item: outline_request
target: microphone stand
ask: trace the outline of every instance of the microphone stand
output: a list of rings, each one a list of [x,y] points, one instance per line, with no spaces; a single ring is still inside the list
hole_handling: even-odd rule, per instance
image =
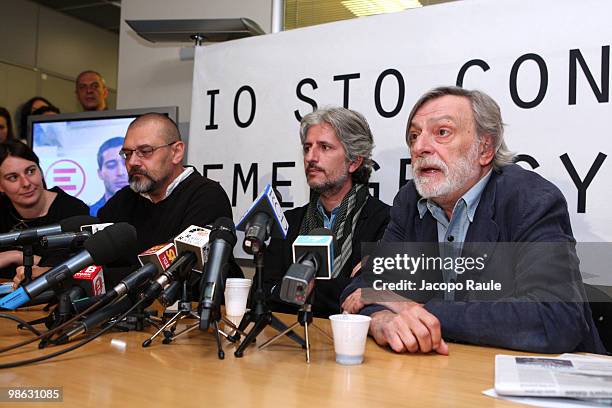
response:
[[[254,261],[256,269],[256,283],[252,301],[252,307],[244,315],[238,327],[238,332],[230,337],[236,341],[240,338],[240,333],[244,331],[250,323],[255,323],[250,331],[242,341],[234,353],[235,357],[243,357],[244,351],[250,344],[255,342],[257,336],[269,325],[281,333],[279,336],[286,335],[298,344],[304,348],[308,344],[304,340],[273,315],[267,304],[266,299],[263,282],[263,274],[265,245],[261,245],[261,250],[254,252]]]
[[[25,285],[31,282],[32,278],[32,269],[34,262],[34,258],[33,245],[29,244],[22,247],[23,260],[24,272],[24,279],[21,283],[21,285]]]
[[[169,344],[178,338],[183,336],[199,327],[200,315],[192,307],[189,283],[189,274],[182,282],[181,298],[179,301],[178,312],[175,314],[150,337],[142,343],[142,347],[148,347],[156,337],[163,333],[164,337],[162,344]],[[235,342],[228,334],[218,328],[219,319],[234,330],[239,330],[232,322],[221,315],[219,307],[211,310],[211,322],[214,331],[212,336],[215,336],[219,359],[224,359],[224,353],[219,336],[222,335],[231,342]],[[190,324],[185,328],[175,333],[179,321],[187,318],[196,319],[198,322]],[[246,333],[240,332],[244,335]]]
[[[149,326],[159,328],[161,320],[157,315],[157,310],[145,310],[148,305],[139,305],[135,310],[131,312],[122,320],[115,324],[115,326],[118,330],[123,332],[136,331],[142,331]]]
[[[272,344],[281,337],[292,330],[300,324],[304,329],[305,347],[306,362],[310,364],[310,351],[309,326],[313,327],[325,336],[329,341],[333,343],[332,337],[326,332],[315,324],[313,322],[312,304],[314,300],[314,287],[305,303],[300,308],[297,315],[297,321],[282,332],[271,338],[261,345],[259,347],[260,350]]]

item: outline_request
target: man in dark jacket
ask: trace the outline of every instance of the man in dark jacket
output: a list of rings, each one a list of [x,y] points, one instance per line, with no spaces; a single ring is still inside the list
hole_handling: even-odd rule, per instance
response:
[[[310,200],[307,205],[285,212],[290,229],[285,240],[273,239],[265,254],[264,280],[268,290],[272,294],[271,305],[273,310],[294,313],[298,307],[282,302],[279,297],[280,285],[283,277],[292,262],[292,244],[298,235],[306,235],[314,229],[323,227],[332,230],[334,238],[333,278],[329,280],[317,280],[314,291],[313,313],[317,316],[324,317],[341,312],[339,299],[344,287],[349,283],[352,269],[361,261],[361,242],[377,242],[382,236],[389,218],[389,206],[369,194],[368,185],[372,167],[373,138],[368,123],[361,114],[341,107],[332,107],[315,111],[305,116],[301,121],[300,132],[306,177],[310,190]]]
[[[547,353],[578,351],[604,352],[583,291],[566,202],[562,194],[554,185],[535,173],[515,165],[503,139],[503,124],[499,107],[493,99],[481,92],[452,87],[432,89],[418,100],[409,117],[406,136],[412,159],[413,180],[399,190],[391,210],[391,219],[380,245],[362,274],[343,293],[343,309],[371,315],[370,333],[380,345],[387,345],[396,351],[448,353],[447,340]],[[441,260],[436,267],[412,269],[409,273],[397,273],[391,248],[399,243],[409,246],[420,242],[422,251],[403,253],[415,261]],[[382,285],[390,276],[393,284],[401,283],[403,301],[383,294],[399,286]],[[467,271],[465,258],[476,253],[475,263]]]

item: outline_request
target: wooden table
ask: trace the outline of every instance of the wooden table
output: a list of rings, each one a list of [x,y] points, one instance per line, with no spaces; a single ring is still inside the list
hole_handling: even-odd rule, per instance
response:
[[[333,348],[316,330],[311,330],[311,364],[306,364],[304,352],[286,337],[262,351],[251,345],[242,359],[233,356],[234,345],[224,341],[225,360],[218,360],[214,338],[211,334],[195,331],[169,345],[163,345],[158,338],[148,349],[140,346],[149,334],[141,332],[110,332],[82,348],[45,362],[23,367],[0,370],[0,386],[63,387],[63,404],[0,403],[0,406],[18,406],[133,407],[142,406],[193,407],[252,407],[256,406],[351,407],[409,406],[430,407],[518,406],[512,403],[483,396],[480,392],[493,386],[494,376],[494,355],[510,351],[450,343],[450,356],[396,354],[375,344],[374,340],[368,339],[365,364],[357,366],[342,366],[335,363]],[[32,334],[17,331],[13,322],[0,320],[0,345],[4,346],[28,338]],[[39,351],[33,343],[21,350],[0,354],[0,364],[56,351],[56,346]],[[269,327],[257,340],[258,345],[274,334],[274,330]],[[40,317],[40,311],[19,312],[22,318]],[[329,320],[317,320],[317,325],[331,333]],[[288,323],[294,322],[295,316],[280,316]]]

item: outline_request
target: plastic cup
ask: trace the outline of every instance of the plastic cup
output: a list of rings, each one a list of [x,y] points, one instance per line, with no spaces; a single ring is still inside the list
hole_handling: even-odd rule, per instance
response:
[[[251,284],[251,279],[235,278],[227,278],[225,286],[225,312],[227,316],[238,317],[243,316],[246,311],[246,306]]]
[[[363,362],[368,331],[371,318],[368,316],[353,314],[338,314],[328,317],[331,321],[336,359],[337,363],[345,365],[357,365]]]

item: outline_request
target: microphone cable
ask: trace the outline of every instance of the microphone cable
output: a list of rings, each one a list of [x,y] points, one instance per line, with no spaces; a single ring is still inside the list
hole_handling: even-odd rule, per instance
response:
[[[135,309],[145,302],[146,298],[142,298],[137,302],[128,310],[124,314],[119,317],[112,323],[98,332],[86,338],[71,346],[55,352],[45,355],[29,359],[2,364],[0,364],[0,369],[13,368],[22,366],[47,360],[67,353],[85,345],[86,344],[94,340],[111,329],[121,321]]]
[[[15,321],[15,322],[19,323],[19,326],[26,328],[30,331],[35,335],[40,335],[41,333],[33,326],[28,322],[20,318],[20,317],[9,314],[4,313],[0,313],[0,318],[3,318]]]
[[[0,348],[0,354],[28,344],[36,341],[41,340],[40,348],[44,347],[51,336],[63,330],[83,316],[99,309],[121,298],[118,291],[134,289],[145,282],[138,283],[138,279],[147,278],[147,273],[154,272],[155,266],[149,263],[147,263],[140,268],[130,274],[110,291],[106,293],[103,297],[72,318],[57,327],[37,336],[37,337],[19,342],[12,345]],[[124,286],[121,289],[120,285]]]
[[[39,332],[38,336],[33,338],[29,339],[4,347],[0,348],[0,353],[2,353],[21,347],[25,345],[30,344],[39,340],[43,341],[55,334],[63,330],[70,325],[85,315],[91,313],[108,304],[112,301],[116,300],[115,298],[111,298],[104,302],[103,303],[103,299],[93,304],[75,316],[59,326],[55,328],[42,333]],[[12,316],[11,314],[6,316]],[[29,325],[27,322],[24,323]]]

